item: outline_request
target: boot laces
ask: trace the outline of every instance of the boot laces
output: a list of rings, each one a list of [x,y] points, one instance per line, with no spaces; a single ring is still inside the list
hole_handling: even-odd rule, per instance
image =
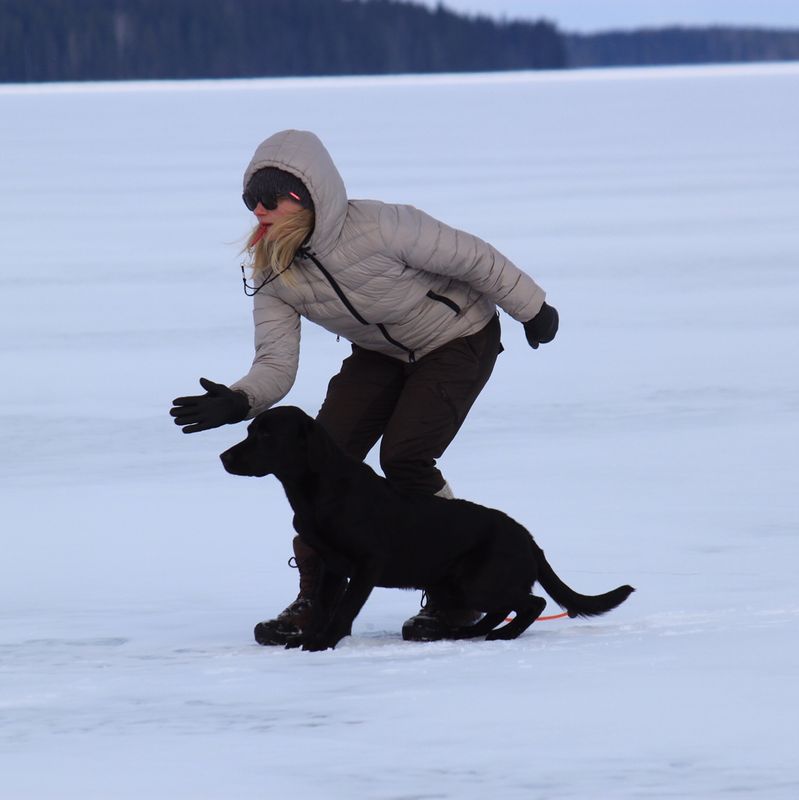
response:
[[[308,563],[314,559],[306,559],[301,563],[295,556],[291,556],[287,561],[288,567],[299,570],[299,594],[297,600],[303,599],[304,600],[310,599],[313,595],[318,577],[318,567],[316,563]]]

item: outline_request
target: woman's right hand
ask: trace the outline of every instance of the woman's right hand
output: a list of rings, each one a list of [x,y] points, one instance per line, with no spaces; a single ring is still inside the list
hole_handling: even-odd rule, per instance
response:
[[[175,419],[175,424],[182,426],[184,433],[198,432],[241,421],[246,418],[250,410],[249,401],[243,392],[233,390],[222,384],[218,384],[204,378],[200,378],[200,384],[206,391],[205,395],[181,397],[174,399],[170,413]]]

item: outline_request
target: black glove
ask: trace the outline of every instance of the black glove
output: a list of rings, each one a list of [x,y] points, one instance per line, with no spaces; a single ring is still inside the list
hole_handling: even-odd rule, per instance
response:
[[[170,414],[175,418],[175,424],[183,426],[183,433],[198,432],[218,427],[224,424],[238,422],[245,419],[250,409],[249,402],[245,394],[231,389],[224,385],[215,383],[204,378],[200,378],[200,385],[208,392],[204,395],[175,398]]]
[[[545,302],[536,316],[524,324],[525,335],[529,344],[533,349],[537,349],[539,344],[551,342],[554,338],[557,332],[559,324],[559,316],[557,310]]]

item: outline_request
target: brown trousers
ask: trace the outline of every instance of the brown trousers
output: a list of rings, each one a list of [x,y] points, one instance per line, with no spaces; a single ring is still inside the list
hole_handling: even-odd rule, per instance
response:
[[[435,493],[444,488],[445,480],[435,465],[459,430],[475,400],[491,375],[497,356],[502,351],[498,314],[480,331],[470,336],[453,340],[413,363],[406,362],[353,345],[352,354],[344,360],[340,372],[331,379],[324,402],[316,418],[338,445],[351,455],[362,461],[381,437],[380,464],[386,478],[403,491]]]

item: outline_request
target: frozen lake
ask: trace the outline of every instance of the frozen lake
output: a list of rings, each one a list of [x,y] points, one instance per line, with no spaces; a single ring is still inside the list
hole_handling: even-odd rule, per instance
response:
[[[798,797],[799,771],[794,739],[799,698],[799,480],[799,146],[799,64],[397,78],[0,87],[0,421],[0,509],[0,786],[8,800],[287,798],[377,799]],[[327,143],[352,196],[409,203],[489,241],[537,279],[561,314],[561,331],[553,343],[532,352],[519,325],[503,314],[505,348],[492,379],[440,466],[459,496],[503,509],[531,529],[560,575],[579,591],[593,594],[629,582],[638,590],[623,607],[597,620],[539,622],[516,642],[404,643],[400,623],[418,609],[419,593],[377,590],[339,648],[318,655],[256,646],[252,626],[281,609],[297,592],[290,556],[291,513],[277,481],[236,479],[222,471],[216,455],[243,435],[243,425],[183,437],[167,413],[172,397],[199,392],[198,376],[228,383],[245,374],[252,356],[250,302],[241,292],[238,251],[250,223],[240,198],[241,174],[258,141],[287,126],[312,129]],[[314,414],[349,345],[306,322],[299,378],[287,401]]]

